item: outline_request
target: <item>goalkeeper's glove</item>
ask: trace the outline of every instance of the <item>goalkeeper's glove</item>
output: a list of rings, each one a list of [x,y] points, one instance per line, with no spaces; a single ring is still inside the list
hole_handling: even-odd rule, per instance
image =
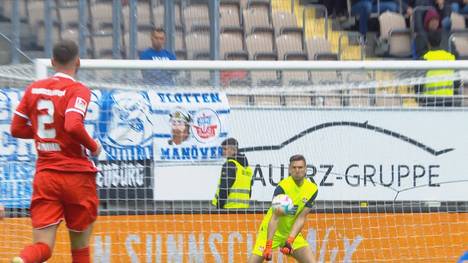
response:
[[[267,261],[271,261],[272,259],[272,242],[273,242],[272,240],[268,240],[266,243],[265,248],[263,252],[263,259]]]
[[[280,248],[281,253],[283,253],[285,255],[290,255],[294,252],[293,251],[292,245],[295,239],[295,237],[289,236],[284,245]]]

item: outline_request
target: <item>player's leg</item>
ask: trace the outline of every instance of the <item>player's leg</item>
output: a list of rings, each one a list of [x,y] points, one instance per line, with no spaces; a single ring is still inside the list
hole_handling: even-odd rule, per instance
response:
[[[69,230],[69,235],[71,243],[71,249],[78,249],[86,247],[89,245],[89,241],[92,233],[93,228],[93,224],[91,224],[86,230],[81,232],[73,231]]]
[[[12,263],[24,263],[43,262],[50,258],[55,244],[56,234],[58,224],[44,228],[33,230],[33,244],[24,247],[20,254],[21,256],[13,258]]]
[[[267,241],[267,229],[266,224],[267,223],[263,222],[264,225],[261,226],[257,235],[256,241],[254,246],[252,250],[252,253],[248,261],[248,263],[255,263],[259,262],[260,263],[264,262],[263,254]],[[286,238],[285,235],[278,234],[278,232],[276,232],[273,238],[272,245],[271,249],[273,250],[278,248],[281,244],[283,244]]]
[[[71,250],[72,254],[73,262],[85,263],[90,262],[90,258],[89,243],[92,232],[93,227],[92,223],[87,229],[81,232],[71,231],[70,229],[69,234],[69,235],[71,243]]]
[[[292,255],[298,262],[299,263],[314,263],[316,262],[312,251],[309,245],[305,247],[303,247],[297,250],[294,250]]]
[[[267,234],[266,227],[262,226],[260,226],[260,228],[257,234],[257,235],[254,247],[252,249],[251,255],[248,260],[248,263],[261,263],[264,261],[263,256],[263,251],[265,247],[267,240]]]
[[[71,244],[71,251],[73,262],[82,263],[86,263],[90,262],[90,258],[89,243],[92,232],[93,224],[96,219],[97,215],[98,200],[96,191],[95,174],[81,174],[80,173],[67,175],[64,186],[69,189],[63,197],[65,201],[64,210],[65,210],[64,214],[69,233]]]
[[[249,258],[248,263],[263,263],[264,261],[263,257],[261,256],[255,255],[257,254],[252,254]]]
[[[266,231],[264,231],[260,230],[257,235],[256,241],[251,253],[251,255],[249,258],[248,263],[261,263],[264,261],[263,258],[263,251],[265,247],[267,235],[266,237]]]
[[[61,203],[58,199],[59,194],[57,186],[56,174],[49,172],[40,172],[35,175],[33,186],[33,193],[30,210],[33,229],[33,244],[25,247],[21,252],[19,257],[14,258],[11,262],[23,262],[27,263],[32,262],[44,262],[50,258],[54,247],[57,228],[63,217],[63,207]]]
[[[313,253],[308,243],[305,239],[302,234],[299,234],[294,241],[293,246],[293,250],[292,257],[296,259],[299,263],[315,263],[316,261],[314,257]]]

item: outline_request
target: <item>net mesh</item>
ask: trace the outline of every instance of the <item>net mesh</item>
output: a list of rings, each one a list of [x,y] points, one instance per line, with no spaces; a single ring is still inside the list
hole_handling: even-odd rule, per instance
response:
[[[427,102],[427,97],[432,97],[424,93],[424,85],[436,82],[454,82],[454,95],[447,98],[439,98],[438,101],[449,101],[446,106],[454,105],[459,106],[464,105],[464,87],[465,81],[468,77],[468,71],[462,70],[451,71],[434,75],[427,77],[427,70],[371,70],[295,71],[280,70],[274,71],[224,70],[171,70],[157,69],[151,70],[115,69],[81,69],[77,77],[91,88],[133,90],[149,90],[153,89],[170,90],[174,87],[181,89],[189,89],[196,87],[201,90],[217,89],[227,93],[231,101],[240,105],[259,106],[277,106],[278,104],[283,106],[368,107],[378,106],[383,107],[403,107],[434,106],[433,103]],[[21,65],[17,66],[0,66],[0,80],[3,85],[20,86],[25,86],[34,79],[35,73],[32,65]]]
[[[257,230],[269,206],[273,192],[279,181],[288,175],[288,157],[297,153],[304,154],[308,162],[307,176],[318,184],[319,195],[302,231],[318,262],[416,262],[421,261],[454,262],[465,252],[468,241],[468,208],[465,190],[468,183],[463,162],[468,156],[463,144],[468,138],[463,80],[467,78],[466,72],[458,70],[442,76],[426,77],[426,71],[407,70],[331,71],[166,70],[162,69],[147,70],[97,69],[80,68],[78,79],[92,89],[92,102],[89,106],[86,122],[87,130],[103,144],[104,150],[96,161],[101,171],[97,176],[100,200],[99,215],[91,242],[92,262],[246,262],[255,243]],[[1,149],[0,154],[0,202],[7,207],[7,218],[0,222],[0,260],[7,260],[32,241],[29,214],[29,203],[36,156],[32,141],[14,139],[8,134],[11,117],[26,85],[33,81],[35,72],[32,65],[0,66]],[[253,184],[249,209],[218,209],[210,204],[217,190],[224,160],[220,143],[228,137],[236,138],[253,171]],[[70,256],[67,229],[61,224],[52,262],[69,262]],[[434,82],[454,81],[454,95],[433,97],[422,93],[423,85]],[[294,262],[276,251],[274,258],[279,262]]]

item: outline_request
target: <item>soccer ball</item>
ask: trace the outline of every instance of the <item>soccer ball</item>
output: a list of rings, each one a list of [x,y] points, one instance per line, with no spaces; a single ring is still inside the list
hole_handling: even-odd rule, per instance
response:
[[[279,215],[284,215],[291,211],[294,207],[293,201],[292,200],[288,195],[284,194],[280,194],[280,195],[275,196],[272,201],[272,208],[275,213]]]

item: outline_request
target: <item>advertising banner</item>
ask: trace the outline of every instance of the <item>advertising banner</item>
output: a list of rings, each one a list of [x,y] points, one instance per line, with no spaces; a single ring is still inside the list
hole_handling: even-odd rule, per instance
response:
[[[229,120],[230,136],[237,139],[254,172],[252,200],[270,201],[274,190],[279,181],[288,175],[288,160],[292,154],[303,154],[308,162],[308,177],[319,185],[318,200],[441,200],[462,201],[467,199],[465,190],[468,186],[468,166],[464,165],[468,157],[468,112],[461,109],[444,110],[430,109],[394,110],[373,108],[361,109],[248,108],[232,109]],[[200,164],[187,167],[163,167],[156,172],[155,198],[162,200],[183,199],[210,200],[214,195],[220,174],[221,164],[217,166]],[[167,189],[180,189],[180,193]]]
[[[90,247],[92,252],[92,262],[101,263],[110,263],[114,262],[131,263],[193,262],[202,263],[231,263],[246,262],[255,241],[257,231],[263,216],[259,214],[173,215],[119,216],[100,216],[95,225]],[[467,251],[468,237],[468,214],[460,213],[386,214],[382,213],[372,214],[363,213],[343,214],[327,214],[310,214],[302,232],[309,244],[317,261],[322,263],[353,262],[455,262]],[[0,228],[3,238],[0,242],[0,262],[6,261],[21,250],[22,246],[31,242],[25,238],[17,240],[19,228],[24,234],[31,229],[27,219],[6,219],[2,224],[15,224],[15,228]],[[71,258],[69,250],[68,237],[65,228],[61,225],[53,257],[49,262],[69,262]],[[275,250],[273,262],[294,262]]]

